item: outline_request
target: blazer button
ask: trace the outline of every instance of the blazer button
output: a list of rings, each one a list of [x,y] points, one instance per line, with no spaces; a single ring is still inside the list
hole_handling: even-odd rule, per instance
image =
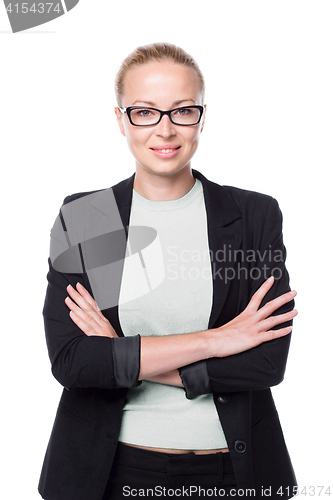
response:
[[[244,453],[246,451],[247,447],[245,442],[240,440],[237,440],[234,445],[234,448],[237,453]]]
[[[231,397],[230,393],[226,392],[222,393],[220,393],[217,398],[217,401],[220,403],[224,404],[229,403],[230,399],[231,401]]]

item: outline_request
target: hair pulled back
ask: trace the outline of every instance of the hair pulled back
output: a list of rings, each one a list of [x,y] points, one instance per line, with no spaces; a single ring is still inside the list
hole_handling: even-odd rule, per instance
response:
[[[117,104],[120,108],[122,105],[122,99],[124,91],[124,81],[127,71],[131,68],[146,64],[152,61],[172,60],[175,63],[184,65],[193,69],[199,77],[200,91],[204,97],[205,85],[203,75],[196,61],[183,49],[173,44],[167,43],[154,43],[147,45],[141,46],[137,48],[125,58],[116,76],[115,83],[115,89]]]

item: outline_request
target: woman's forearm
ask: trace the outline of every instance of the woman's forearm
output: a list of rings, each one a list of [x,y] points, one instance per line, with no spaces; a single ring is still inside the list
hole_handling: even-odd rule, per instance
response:
[[[288,292],[272,300],[259,309],[260,304],[273,283],[272,277],[264,283],[252,297],[246,309],[230,322],[220,327],[192,333],[175,335],[168,335],[160,337],[141,337],[141,348],[139,380],[146,379],[178,368],[195,362],[213,357],[227,357],[253,348],[265,342],[287,335],[291,332],[291,327],[284,327],[277,330],[271,330],[276,326],[291,320],[297,315],[297,311],[293,310],[283,314],[272,316],[273,313],[283,305],[293,300],[296,295],[295,291]]]
[[[170,380],[171,385],[181,385],[181,380],[177,378],[176,370],[180,367],[200,360],[209,358],[211,355],[211,348],[209,331],[200,331],[195,333],[147,337],[141,336],[141,343],[140,368],[139,380],[147,379],[151,379],[166,372],[172,372],[165,376],[165,380]],[[169,382],[163,382],[161,377],[158,381],[156,377],[156,382],[167,383]],[[171,383],[173,380],[176,384]]]
[[[167,383],[173,385],[179,385],[180,381],[175,370],[181,367],[203,360],[216,357],[227,357],[253,348],[263,343],[290,334],[291,326],[273,330],[277,325],[281,325],[293,319],[297,314],[297,310],[292,310],[286,313],[272,316],[280,307],[294,299],[296,292],[292,291],[279,296],[259,308],[261,303],[266,294],[273,284],[274,280],[271,276],[256,292],[243,312],[231,321],[224,325],[216,328],[190,333],[148,337],[140,336],[140,361],[139,380],[148,380],[159,375],[159,383]],[[77,284],[77,292],[71,285],[66,288],[73,301],[68,297],[64,300],[70,311],[70,316],[73,322],[88,336],[97,336],[114,338],[118,336],[111,324],[103,315],[94,300],[82,285]],[[169,382],[161,382],[165,379]]]
[[[162,384],[180,387],[184,387],[178,369],[175,369],[158,375],[147,378],[148,381]]]

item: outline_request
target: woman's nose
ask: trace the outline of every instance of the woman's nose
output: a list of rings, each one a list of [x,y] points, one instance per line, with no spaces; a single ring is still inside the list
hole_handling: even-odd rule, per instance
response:
[[[161,120],[159,124],[157,125],[156,134],[165,137],[169,137],[176,134],[176,131],[175,126],[171,121],[167,115],[164,115]]]

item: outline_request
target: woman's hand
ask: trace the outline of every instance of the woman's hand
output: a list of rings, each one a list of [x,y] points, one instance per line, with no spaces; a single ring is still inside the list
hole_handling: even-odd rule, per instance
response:
[[[296,291],[291,291],[280,296],[269,302],[259,309],[261,302],[274,283],[274,278],[272,277],[265,281],[262,285],[252,297],[248,305],[243,312],[231,321],[220,327],[210,330],[213,332],[215,341],[215,350],[213,355],[217,357],[223,357],[239,353],[250,349],[263,343],[286,335],[291,332],[292,327],[290,326],[275,330],[272,330],[273,327],[288,321],[295,317],[299,313],[295,309],[289,312],[275,316],[271,316],[273,312],[292,300],[296,295]]]
[[[114,338],[118,336],[116,332],[110,323],[100,310],[96,302],[85,288],[79,283],[76,284],[76,290],[70,285],[66,288],[69,295],[64,301],[70,310],[70,316],[73,322],[88,336],[101,336]]]

